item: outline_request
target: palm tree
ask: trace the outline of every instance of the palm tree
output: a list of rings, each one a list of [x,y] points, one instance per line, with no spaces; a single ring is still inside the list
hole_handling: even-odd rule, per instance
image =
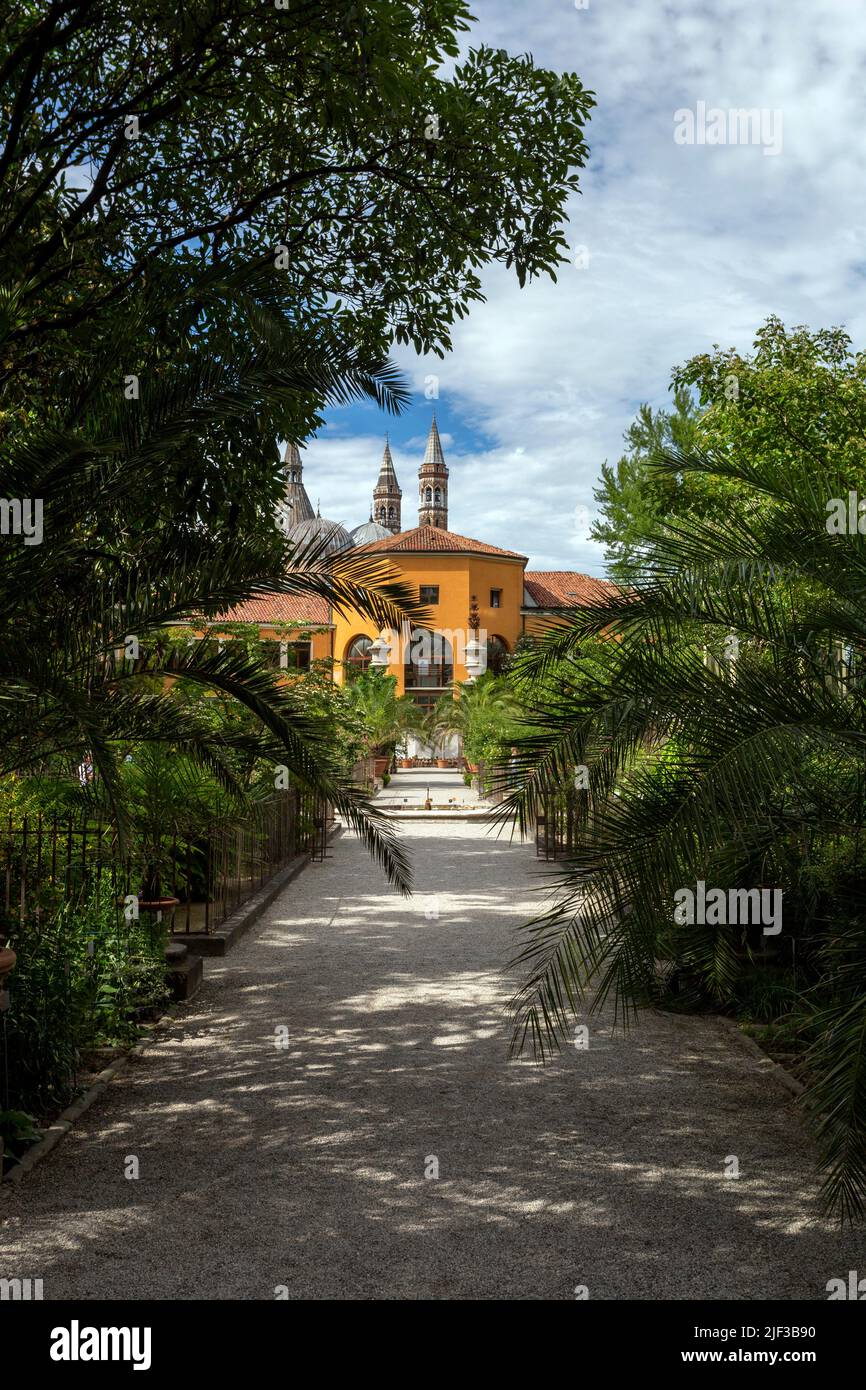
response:
[[[214,361],[191,349],[187,370],[161,376],[155,347],[152,378],[132,409],[118,388],[116,368],[96,352],[83,373],[71,367],[63,401],[9,436],[0,478],[2,496],[44,500],[44,534],[41,545],[4,537],[0,557],[0,773],[37,774],[90,759],[121,830],[126,825],[118,757],[130,740],[172,745],[200,763],[230,789],[241,792],[232,756],[286,767],[296,781],[332,803],[352,824],[395,883],[408,889],[408,863],[391,827],[364,795],[348,783],[324,729],[305,711],[300,694],[239,643],[214,652],[212,643],[173,636],[183,625],[216,617],[255,593],[318,595],[339,611],[360,611],[381,627],[399,627],[406,616],[424,615],[411,588],[390,579],[382,562],[350,552],[327,554],[327,537],[294,547],[270,523],[242,536],[229,524],[203,523],[195,498],[167,524],[148,525],[148,501],[158,515],[167,474],[206,457],[218,429],[252,419],[263,398],[291,409],[293,400],[345,401],[365,394],[387,409],[399,409],[407,394],[389,362],[363,366],[356,352],[305,334],[258,305],[245,303],[239,290],[238,313],[248,315],[243,347]],[[178,701],[168,687],[176,681],[238,701],[254,718],[252,727],[215,727],[201,702]]]
[[[589,788],[580,798],[581,841],[565,864],[554,905],[529,924],[516,963],[525,976],[515,998],[515,1049],[531,1045],[542,1058],[559,1043],[578,1000],[599,1006],[610,994],[626,1018],[645,1003],[684,996],[729,1008],[752,962],[770,956],[787,965],[796,1002],[795,1020],[807,1042],[805,1104],[821,1142],[824,1202],[843,1217],[862,1217],[866,1192],[866,787],[862,761],[866,750],[866,537],[827,534],[827,498],[847,497],[848,483],[835,467],[810,454],[806,461],[738,461],[733,456],[669,451],[656,458],[658,470],[733,482],[744,500],[721,524],[694,516],[666,527],[655,539],[645,576],[632,592],[617,592],[585,609],[519,661],[517,679],[531,703],[520,739],[521,784],[505,805],[527,827],[544,794],[571,781],[576,765],[589,767]],[[700,880],[733,889],[775,886],[784,891],[784,936],[740,924],[681,924],[673,915],[678,892]]]
[[[397,696],[397,680],[388,674],[367,671],[347,687],[347,699],[361,716],[365,730],[365,752],[391,756],[401,738],[410,732],[421,732],[422,724],[417,705],[410,698]]]

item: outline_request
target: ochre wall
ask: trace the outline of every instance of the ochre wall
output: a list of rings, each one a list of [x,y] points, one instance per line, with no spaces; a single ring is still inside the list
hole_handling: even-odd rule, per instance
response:
[[[402,552],[387,557],[392,575],[418,590],[421,585],[439,585],[439,604],[430,606],[429,630],[461,633],[461,646],[454,641],[454,679],[461,682],[467,678],[462,649],[471,636],[468,625],[472,595],[476,596],[480,628],[490,636],[499,636],[511,652],[522,630],[521,607],[523,599],[523,562],[500,557],[468,554]],[[335,679],[343,680],[342,662],[353,639],[363,634],[374,640],[379,634],[374,623],[355,614],[345,618],[335,613]],[[396,652],[388,672],[397,678],[399,693],[404,693],[404,670]],[[490,591],[493,587],[501,590],[501,608],[490,608]]]
[[[525,632],[527,636],[540,636],[549,630],[553,626],[560,625],[567,621],[567,613],[565,610],[562,615],[528,612],[525,617]]]

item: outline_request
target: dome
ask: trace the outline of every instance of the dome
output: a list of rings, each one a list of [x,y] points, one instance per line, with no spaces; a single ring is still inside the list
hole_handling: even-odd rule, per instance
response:
[[[351,539],[354,545],[365,545],[379,540],[391,538],[392,532],[386,527],[370,518],[368,522],[364,523],[353,529],[351,533]]]
[[[301,521],[290,528],[287,534],[289,540],[296,544],[311,543],[317,540],[325,542],[324,553],[328,554],[352,547],[354,543],[352,537],[340,523],[331,521],[317,514],[314,518]]]

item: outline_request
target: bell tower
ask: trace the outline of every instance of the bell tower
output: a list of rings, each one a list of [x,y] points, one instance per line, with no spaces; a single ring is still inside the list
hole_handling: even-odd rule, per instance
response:
[[[396,534],[401,531],[401,502],[402,492],[399,486],[395,471],[387,436],[379,476],[373,492],[373,504],[372,519]]]
[[[427,525],[448,530],[448,472],[434,415],[431,425],[423,461],[419,470],[419,525]]]

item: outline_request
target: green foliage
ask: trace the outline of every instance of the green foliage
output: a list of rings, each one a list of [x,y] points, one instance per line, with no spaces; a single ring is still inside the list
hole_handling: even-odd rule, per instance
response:
[[[20,1160],[21,1154],[41,1139],[42,1134],[31,1115],[22,1110],[0,1110],[0,1149],[3,1155],[3,1168],[11,1167]]]
[[[689,513],[721,516],[726,503],[725,492],[731,490],[709,485],[706,479],[683,473],[660,474],[651,463],[660,448],[688,450],[697,438],[699,411],[687,386],[679,385],[675,390],[673,411],[653,410],[645,403],[624,436],[627,450],[614,467],[605,461],[601,470],[601,485],[593,491],[600,515],[591,528],[592,538],[606,545],[605,557],[611,577],[622,585],[633,582],[640,572],[650,540],[667,522]]]
[[[409,586],[390,580],[382,563],[352,552],[326,558],[320,539],[295,548],[251,535],[239,539],[231,528],[176,524],[134,534],[141,493],[162,485],[162,464],[177,435],[188,437],[204,405],[189,380],[179,380],[111,442],[106,437],[116,408],[103,398],[92,400],[88,432],[45,435],[15,449],[3,468],[8,496],[46,496],[46,537],[42,546],[7,545],[0,552],[0,748],[0,771],[41,776],[91,760],[108,804],[123,833],[127,829],[119,762],[128,743],[145,740],[181,749],[230,791],[241,794],[237,762],[285,765],[299,781],[342,810],[395,881],[407,885],[406,863],[391,830],[344,779],[339,753],[298,682],[287,682],[240,641],[215,650],[211,639],[191,642],[180,621],[198,613],[214,615],[255,592],[316,594],[339,608],[365,612],[381,625],[395,625],[418,607]],[[224,706],[247,711],[241,720],[182,695],[192,689],[218,695]],[[255,401],[255,386],[246,382],[244,400]],[[130,634],[137,645],[132,656],[125,653]],[[285,382],[292,374],[287,363],[280,369]]]
[[[486,672],[476,680],[455,685],[456,699],[450,694],[442,697],[433,709],[428,723],[429,737],[433,742],[457,734],[462,740],[464,758],[472,764],[482,763],[492,765],[507,760],[512,725],[517,713],[517,706],[511,685],[507,677]]]
[[[0,305],[0,334],[15,350],[0,357],[8,431],[17,430],[85,358],[119,389],[125,372],[169,381],[204,342],[213,362],[267,340],[276,345],[301,326],[344,364],[355,349],[366,366],[384,360],[394,340],[440,354],[449,348],[452,325],[482,298],[480,271],[492,261],[512,267],[519,281],[555,271],[565,254],[565,209],[587,155],[583,132],[594,101],[576,76],[537,69],[530,56],[466,45],[470,14],[464,0],[369,0],[363,5],[246,5],[214,0],[191,11],[159,0],[133,0],[121,10],[106,0],[74,0],[61,7],[18,6],[6,19],[0,44],[0,105],[11,115],[0,166],[0,243],[7,279]],[[259,525],[278,484],[276,438],[304,439],[321,421],[321,396],[311,381],[306,390],[260,401],[260,410],[225,419],[211,431],[210,447],[166,467],[162,497],[176,514],[194,492],[198,509],[211,522],[226,515],[246,529]],[[142,310],[153,287],[166,301],[157,319]]]
[[[51,1114],[71,1101],[82,1053],[101,1044],[130,1044],[137,1035],[136,1012],[160,1005],[166,996],[164,976],[164,929],[149,925],[143,916],[139,922],[126,922],[109,872],[104,872],[80,904],[70,904],[41,920],[31,919],[11,933],[8,944],[17,952],[16,968],[9,978],[10,1007],[5,1017],[9,1094],[4,1098],[7,1107],[43,1115]]]
[[[345,706],[357,722],[361,755],[365,757],[374,754],[382,756],[393,755],[398,743],[410,733],[420,733],[423,725],[417,705],[411,698],[397,696],[397,679],[383,672],[369,670],[342,688],[345,692]]]
[[[590,790],[582,795],[580,843],[565,867],[556,904],[528,927],[519,960],[525,976],[516,998],[516,1046],[531,1042],[542,1055],[561,1038],[570,1011],[588,991],[598,1005],[610,994],[626,1017],[647,1000],[689,999],[693,1005],[741,1012],[749,1000],[760,1016],[793,1019],[806,1045],[807,1107],[822,1145],[823,1200],[843,1218],[861,1217],[866,1207],[866,798],[863,756],[866,745],[866,535],[827,533],[827,499],[844,496],[862,468],[866,420],[866,363],[841,332],[789,332],[773,319],[760,332],[752,358],[717,351],[686,365],[676,379],[698,389],[703,411],[699,436],[688,452],[662,447],[650,465],[662,478],[693,479],[738,499],[722,519],[689,507],[648,536],[634,587],[590,605],[521,662],[521,678],[532,697],[532,730],[521,739],[522,784],[510,800],[525,825],[546,788],[564,785],[577,762],[590,767]],[[758,924],[678,925],[673,916],[674,894],[699,880],[726,888],[777,886],[784,892],[783,935],[765,938]],[[586,642],[599,639],[591,670],[580,666]],[[763,993],[754,985],[757,966],[768,971]]]

